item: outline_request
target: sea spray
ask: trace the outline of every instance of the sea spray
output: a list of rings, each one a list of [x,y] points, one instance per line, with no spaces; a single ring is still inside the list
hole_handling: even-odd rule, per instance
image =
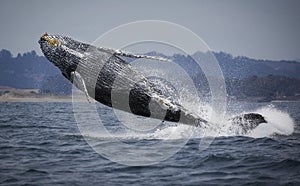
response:
[[[282,111],[275,108],[271,106],[266,106],[268,107],[263,107],[258,109],[254,111],[264,116],[268,122],[269,123],[264,123],[255,128],[255,129],[248,134],[248,136],[257,138],[262,137],[271,137],[271,136],[276,134],[283,135],[290,135],[293,133],[294,129],[294,121],[287,112]]]

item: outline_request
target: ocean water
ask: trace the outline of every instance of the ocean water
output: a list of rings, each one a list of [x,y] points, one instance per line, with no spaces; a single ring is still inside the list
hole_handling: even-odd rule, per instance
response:
[[[95,118],[87,117],[82,120],[75,118],[72,103],[9,103],[1,102],[0,107],[0,185],[123,185],[127,184],[134,185],[300,185],[300,102],[254,103],[236,103],[228,106],[231,113],[254,111],[261,113],[270,121],[270,125],[262,125],[250,134],[245,136],[237,136],[225,130],[214,134],[207,133],[208,138],[201,137],[201,130],[189,136],[183,134],[181,125],[167,125],[166,127],[146,132],[142,131],[128,132],[124,126],[110,114],[110,109],[98,105],[97,110],[108,132],[114,135],[106,135],[91,128],[91,133],[83,133],[81,127],[92,122]],[[136,147],[133,152],[123,144]],[[162,146],[158,151],[154,149],[157,144]],[[139,118],[142,125],[148,122],[143,122],[143,118]],[[155,157],[164,157],[162,160]],[[205,142],[210,144],[205,147]],[[137,164],[133,167],[129,164]],[[167,135],[169,131],[172,135]]]

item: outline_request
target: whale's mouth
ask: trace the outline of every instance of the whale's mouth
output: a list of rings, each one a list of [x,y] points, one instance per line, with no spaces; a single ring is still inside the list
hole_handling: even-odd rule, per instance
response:
[[[43,40],[47,42],[51,47],[60,46],[62,45],[58,38],[56,38],[52,36],[48,35],[47,31],[46,33],[41,36],[40,39],[41,40]]]

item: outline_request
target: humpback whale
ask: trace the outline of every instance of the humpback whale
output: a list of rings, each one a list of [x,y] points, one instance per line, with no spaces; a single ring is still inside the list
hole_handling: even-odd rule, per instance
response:
[[[153,56],[139,55],[129,53],[102,47],[98,47],[77,41],[69,37],[60,35],[51,35],[46,33],[39,38],[40,48],[47,59],[60,69],[64,77],[73,83],[77,88],[84,92],[88,100],[91,98],[105,105],[137,115],[159,119],[163,121],[178,122],[183,124],[201,127],[206,127],[212,124],[212,123],[191,112],[175,101],[172,97],[168,97],[160,90],[158,86],[135,69],[121,57],[153,59],[163,61],[170,61],[167,59]],[[248,113],[237,116],[230,119],[233,124],[240,127],[239,134],[245,134],[256,127],[261,123],[266,123],[265,118],[259,114],[253,113]]]

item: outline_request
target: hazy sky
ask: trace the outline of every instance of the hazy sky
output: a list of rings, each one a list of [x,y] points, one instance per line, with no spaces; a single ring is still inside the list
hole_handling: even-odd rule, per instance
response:
[[[122,24],[145,19],[170,21],[185,26],[194,32],[204,40],[213,51],[224,51],[235,55],[245,55],[249,57],[267,59],[300,59],[300,1],[294,0],[221,0],[217,1],[211,0],[204,1],[198,0],[183,0],[179,1],[175,0],[126,0],[112,1],[114,0],[100,1],[56,0],[52,1],[34,0],[0,0],[0,23],[1,27],[0,41],[1,39],[0,48],[5,48],[11,50],[15,55],[19,52],[29,51],[33,49],[40,53],[38,42],[39,36],[45,32],[51,33],[68,35],[79,40],[87,42],[92,42],[102,34],[111,29]]]

